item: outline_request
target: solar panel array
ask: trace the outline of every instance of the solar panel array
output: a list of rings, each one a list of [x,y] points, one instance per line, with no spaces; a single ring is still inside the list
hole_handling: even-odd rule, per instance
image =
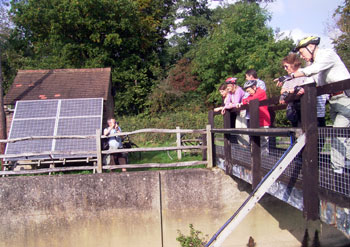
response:
[[[93,98],[91,99],[71,99],[49,100],[19,101],[16,104],[14,115],[9,135],[9,139],[34,136],[59,136],[82,135],[96,135],[96,129],[101,129],[102,124],[103,106],[103,98]],[[95,139],[42,139],[38,140],[25,140],[7,144],[6,150],[5,154],[38,153],[48,151],[96,151],[96,143]],[[6,160],[43,159],[52,159],[47,155],[42,156],[12,158]],[[90,157],[92,155],[53,155],[52,158]]]

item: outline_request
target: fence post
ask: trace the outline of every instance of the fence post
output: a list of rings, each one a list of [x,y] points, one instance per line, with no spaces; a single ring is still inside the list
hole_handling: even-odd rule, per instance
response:
[[[176,138],[177,147],[181,147],[181,134],[182,133],[178,132],[176,133],[176,137],[177,139]],[[182,150],[177,150],[177,156],[178,160],[181,160],[182,158]],[[176,127],[176,130],[180,131],[180,127]]]
[[[232,171],[232,166],[231,147],[231,139],[229,134],[224,134],[224,146],[225,164],[225,168],[226,174],[227,174],[231,175]],[[227,110],[224,116],[224,128],[227,129],[232,128],[232,123],[231,112]]]
[[[100,129],[96,129],[96,144],[97,160],[97,173],[102,173],[102,155],[101,151],[102,153],[101,142],[101,131]]]
[[[252,170],[251,168],[252,176],[252,184],[253,190],[260,183],[262,175],[261,174],[261,155],[260,140],[260,136],[251,136],[251,144],[252,166]],[[258,99],[256,99],[249,102],[249,103],[250,124],[249,128],[258,128],[260,127],[259,120],[259,103]]]
[[[208,124],[211,125],[211,128],[214,128],[214,111],[212,110],[211,109],[208,113]],[[207,149],[203,149],[202,152],[202,161],[207,160]],[[202,144],[203,146],[207,146],[207,138],[206,134],[203,134],[202,137]]]
[[[303,87],[305,92],[301,99],[301,120],[302,129],[306,136],[306,144],[302,152],[302,160],[303,190],[304,216],[308,220],[317,220],[319,217],[319,203],[318,188],[319,190],[318,182],[319,178],[318,161],[318,139],[317,116],[316,98],[317,92],[315,84],[308,84]]]
[[[207,151],[207,168],[212,168],[213,166],[213,140],[211,130],[211,125],[207,125],[206,127]]]

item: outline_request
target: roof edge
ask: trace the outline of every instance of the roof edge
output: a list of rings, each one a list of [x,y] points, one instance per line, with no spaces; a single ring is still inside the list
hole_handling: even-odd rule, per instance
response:
[[[74,69],[56,69],[38,70],[18,70],[17,74],[22,73],[46,73],[50,72],[52,73],[69,72],[109,72],[110,74],[111,70],[111,67],[108,67],[104,68],[92,68]]]

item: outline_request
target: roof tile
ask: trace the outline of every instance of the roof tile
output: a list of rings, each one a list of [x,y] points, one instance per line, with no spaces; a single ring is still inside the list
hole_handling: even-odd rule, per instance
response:
[[[111,68],[94,68],[90,69],[66,69],[44,70],[19,70],[13,84],[4,98],[4,105],[14,104],[18,100],[50,99],[59,98],[65,99],[70,98],[91,98],[102,97],[107,100],[110,81]]]

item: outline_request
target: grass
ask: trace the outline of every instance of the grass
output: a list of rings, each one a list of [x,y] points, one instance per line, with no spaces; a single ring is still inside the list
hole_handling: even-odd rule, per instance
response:
[[[177,159],[177,151],[156,151],[152,152],[129,153],[129,157],[128,164],[134,164],[157,163],[171,163],[191,161],[198,161],[203,159],[201,153],[188,153],[182,152],[182,159],[180,160]],[[178,167],[170,168],[172,167],[162,168],[140,168],[130,169],[129,171],[162,170],[180,169],[193,168],[204,168],[206,165],[197,165],[199,166],[182,167]],[[166,143],[156,145],[154,144],[147,145],[147,147],[152,147],[156,146],[160,147],[169,146],[174,146],[174,144],[166,142]]]

